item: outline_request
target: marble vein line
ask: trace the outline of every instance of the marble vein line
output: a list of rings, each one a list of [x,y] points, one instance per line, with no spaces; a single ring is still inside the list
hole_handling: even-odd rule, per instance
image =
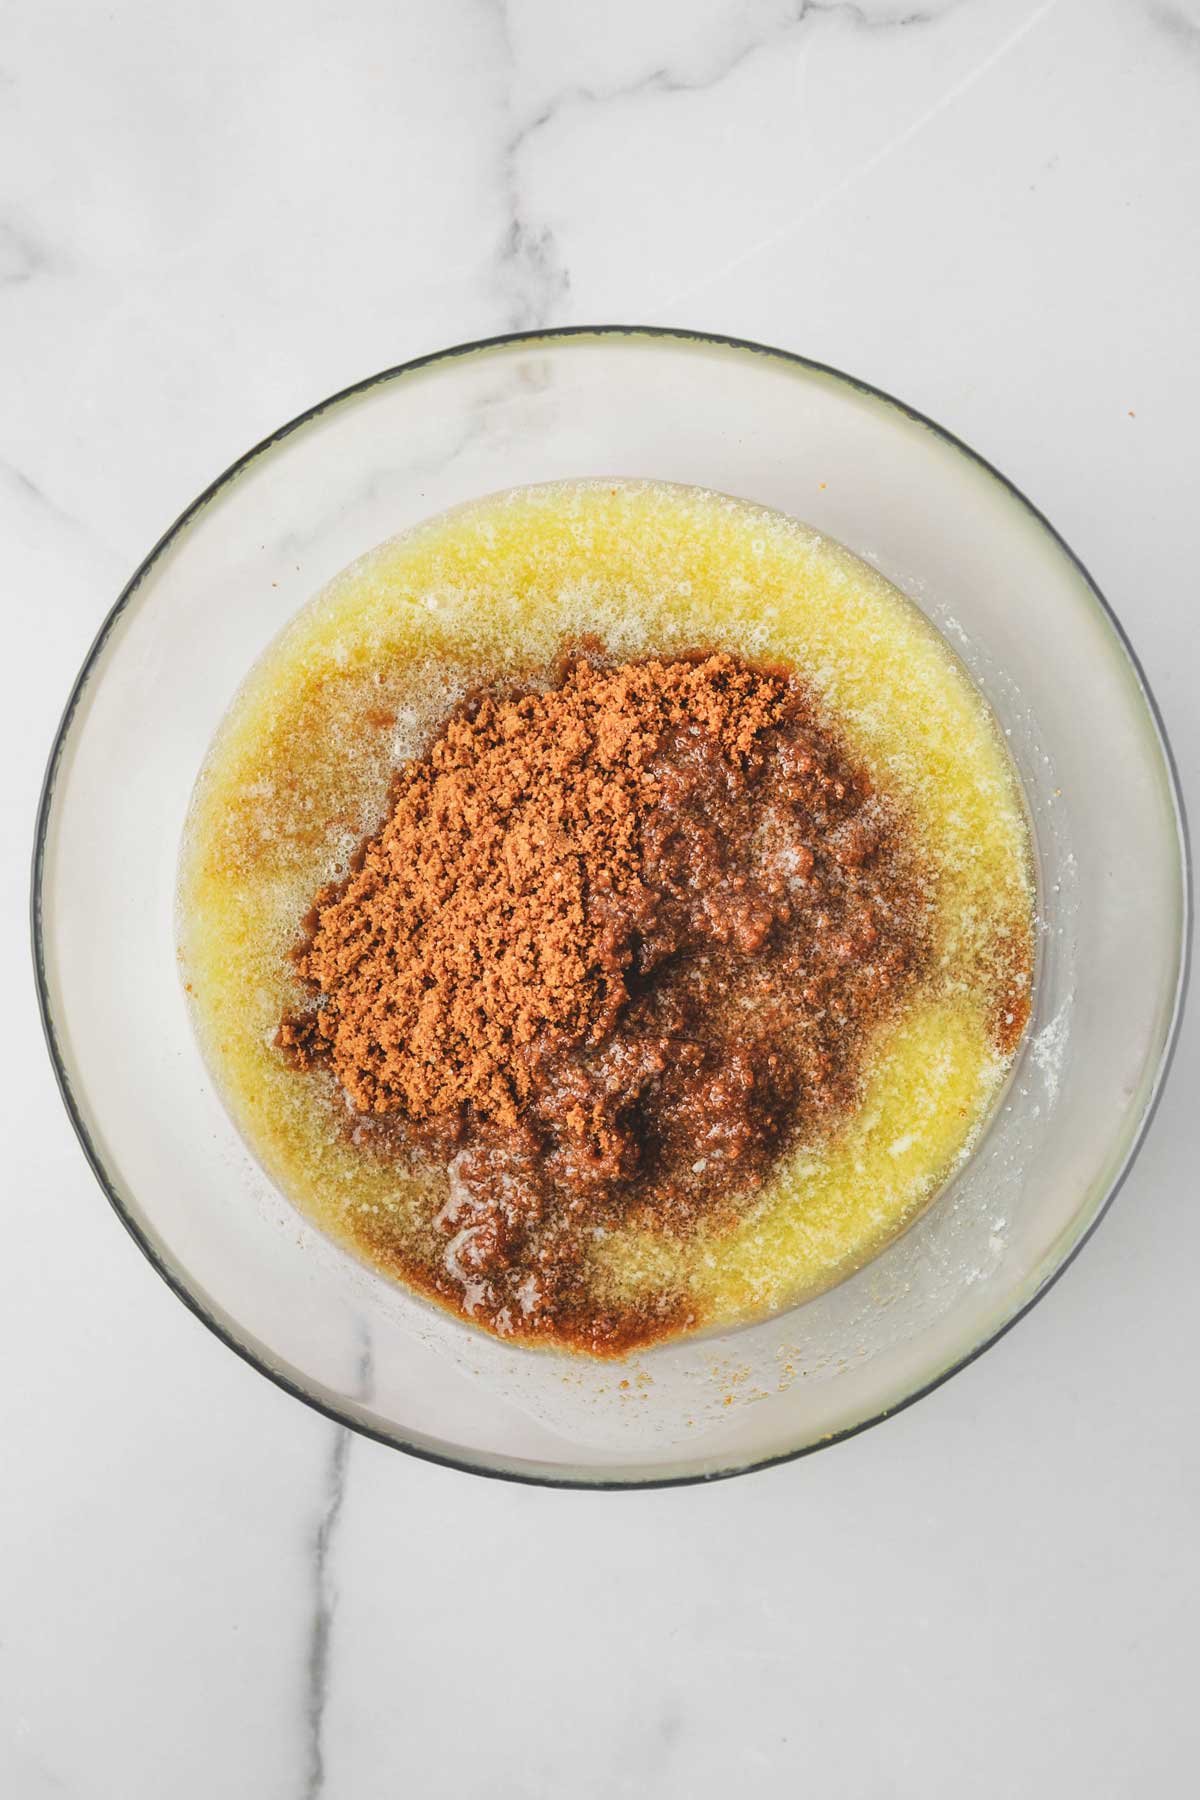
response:
[[[548,323],[557,303],[565,298],[571,283],[553,232],[547,224],[539,227],[529,219],[522,192],[520,158],[534,126],[526,125],[512,130],[502,146],[500,162],[500,187],[507,220],[495,262],[498,283],[507,301],[506,326],[513,330],[535,329]],[[493,0],[507,78],[507,112],[512,113],[511,91],[517,62],[506,0]]]
[[[337,1425],[327,1466],[323,1510],[313,1542],[313,1610],[309,1629],[306,1665],[305,1713],[307,1758],[302,1800],[321,1800],[325,1783],[324,1724],[328,1700],[333,1621],[337,1602],[332,1569],[335,1538],[344,1503],[350,1446],[353,1434],[347,1427]],[[355,1390],[360,1399],[369,1399],[372,1386],[373,1362],[369,1339],[360,1354]]]
[[[0,479],[25,499],[32,502],[40,509],[49,513],[58,521],[79,530],[83,529],[79,521],[67,512],[56,502],[23,470],[5,459],[0,459]]]
[[[735,45],[693,77],[669,65],[659,66],[631,82],[605,89],[575,83],[561,90],[528,119],[514,126],[501,146],[500,181],[507,221],[495,262],[496,279],[506,301],[506,322],[509,329],[535,329],[550,322],[570,290],[570,276],[552,227],[532,222],[522,189],[521,161],[533,139],[571,107],[600,105],[655,94],[681,94],[710,91],[723,82],[752,57],[771,48],[819,17],[837,17],[849,21],[856,30],[874,33],[936,23],[968,0],[948,0],[919,7],[897,5],[877,14],[862,0],[795,0],[789,14],[774,27]],[[506,0],[490,0],[501,44],[504,64],[508,72],[508,113],[514,112],[511,96],[517,61]]]
[[[863,0],[795,0],[790,13],[774,28],[736,45],[700,75],[692,77],[662,65],[633,82],[606,90],[576,84],[562,90],[529,119],[514,125],[501,148],[498,176],[507,220],[495,260],[496,280],[506,302],[506,327],[524,331],[547,324],[570,291],[570,276],[552,227],[532,221],[522,188],[521,157],[535,136],[571,106],[601,104],[643,95],[708,91],[723,82],[750,57],[769,48],[817,17],[842,17],[859,30],[875,32],[933,23],[967,0],[948,0],[918,8],[902,4],[876,14]],[[514,109],[511,94],[517,69],[517,59],[506,0],[489,0],[507,74],[507,110],[511,118]]]
[[[645,94],[686,94],[707,92],[721,85],[750,59],[795,35],[808,21],[824,17],[847,19],[856,30],[873,33],[938,23],[968,0],[951,0],[939,6],[890,10],[877,15],[855,0],[797,0],[789,15],[766,32],[754,35],[727,50],[702,72],[691,76],[669,65],[660,65],[629,82],[603,88],[577,83],[564,88],[539,110],[509,141],[513,155],[570,107],[600,105],[636,98]]]
[[[9,221],[0,220],[0,289],[23,285],[53,268],[53,259],[32,234]]]
[[[787,241],[909,142],[964,95],[1008,55],[1057,8],[1060,0],[1044,0],[976,66],[967,72],[925,110],[806,209],[705,276],[703,280],[678,291],[654,308],[649,317],[654,320],[683,300],[691,300],[777,245]]]
[[[1200,17],[1184,10],[1181,5],[1168,3],[1168,0],[1157,0],[1147,8],[1147,16],[1154,25],[1171,38],[1174,43],[1190,55],[1200,55]]]
[[[4,484],[22,500],[32,505],[57,524],[66,528],[91,549],[100,551],[121,569],[127,567],[127,559],[105,540],[96,535],[92,528],[57,502],[25,472],[7,459],[0,457],[0,483]]]

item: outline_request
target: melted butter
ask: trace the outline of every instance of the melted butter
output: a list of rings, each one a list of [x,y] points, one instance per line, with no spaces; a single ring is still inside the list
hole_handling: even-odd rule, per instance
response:
[[[282,1010],[300,999],[286,957],[317,888],[344,875],[352,848],[381,820],[390,774],[471,684],[546,665],[570,637],[594,633],[617,658],[712,645],[794,666],[818,692],[831,720],[877,784],[905,806],[932,874],[929,895],[937,953],[932,971],[904,1018],[873,1047],[860,1107],[834,1140],[796,1151],[728,1233],[675,1239],[620,1231],[596,1242],[596,1293],[621,1302],[659,1285],[687,1293],[698,1325],[723,1324],[795,1302],[858,1268],[921,1211],[969,1151],[1008,1072],[993,1026],[1008,994],[1019,1014],[1031,959],[1032,878],[1027,826],[1015,774],[989,712],[955,656],[908,600],[866,565],[802,525],[721,496],[655,484],[586,482],[515,491],[450,513],[362,557],[301,612],[250,673],[217,735],[197,786],[181,856],[178,937],[198,1031],[217,1084],[245,1138],[283,1190],[323,1228],[385,1268],[400,1244],[436,1260],[445,1242],[432,1228],[431,1177],[408,1174],[347,1141],[343,1099],[330,1079],[296,1077],[270,1044]]]
[[[934,1001],[915,1008],[877,1050],[852,1126],[832,1143],[797,1151],[733,1230],[718,1236],[700,1235],[682,1245],[632,1232],[608,1239],[597,1254],[606,1290],[618,1305],[644,1289],[682,1278],[696,1300],[698,1316],[713,1327],[773,1311],[820,1291],[861,1267],[912,1221],[969,1151],[1006,1068],[967,1009]]]

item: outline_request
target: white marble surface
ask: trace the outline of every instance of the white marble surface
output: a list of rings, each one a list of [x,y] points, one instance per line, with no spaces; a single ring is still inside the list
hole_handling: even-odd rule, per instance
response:
[[[1049,1301],[978,1364],[903,1417],[820,1458],[710,1489],[605,1497],[520,1490],[421,1465],[337,1431],[243,1367],[181,1308],[118,1228],[70,1137],[38,1038],[26,944],[26,849],[43,758],[72,674],[112,597],[165,523],[245,446],[319,396],[375,369],[456,340],[545,322],[670,321],[775,341],[862,374],[949,424],[1024,486],[1082,554],[1126,622],[1159,696],[1194,801],[1200,764],[1195,543],[1200,293],[1200,0],[612,0],[585,8],[541,0],[9,1],[0,38],[0,585],[9,678],[2,717],[4,1257],[0,1258],[0,1792],[13,1800],[314,1799],[768,1796],[1181,1796],[1196,1791],[1200,1466],[1197,1427],[1197,1029],[1193,1012],[1154,1132],[1115,1212]]]

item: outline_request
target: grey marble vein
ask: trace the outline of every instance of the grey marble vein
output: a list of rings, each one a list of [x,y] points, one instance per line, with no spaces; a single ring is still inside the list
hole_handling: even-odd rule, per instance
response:
[[[823,17],[847,19],[856,30],[872,33],[936,24],[968,0],[943,0],[943,4],[918,7],[899,5],[875,11],[861,0],[795,0],[787,15],[764,32],[753,34],[724,51],[699,73],[690,76],[664,63],[631,81],[604,88],[575,83],[563,89],[521,128],[514,144],[517,149],[571,105],[594,105],[634,98],[647,93],[672,94],[704,92],[719,86],[752,58],[794,36],[808,21]]]
[[[753,33],[727,49],[697,73],[691,74],[665,63],[628,82],[604,88],[576,83],[564,87],[530,116],[514,124],[501,149],[499,168],[506,222],[495,259],[496,283],[506,300],[506,325],[513,330],[534,329],[549,322],[570,291],[570,275],[552,226],[532,219],[523,188],[521,164],[524,152],[535,137],[571,107],[600,105],[655,94],[669,95],[712,91],[750,59],[787,39],[812,21],[822,17],[846,19],[856,31],[874,33],[935,24],[968,0],[929,0],[919,7],[902,1],[877,7],[867,0],[795,0],[784,16],[765,31]],[[518,60],[506,0],[488,0],[500,44],[507,80],[508,112],[515,111],[510,95],[516,82]]]
[[[566,86],[511,132],[503,147],[500,174],[509,220],[496,261],[500,282],[508,297],[508,322],[511,329],[531,329],[548,322],[556,306],[570,290],[569,274],[551,226],[534,224],[523,202],[520,161],[530,142],[571,107],[600,105],[652,94],[672,95],[711,91],[733,75],[745,62],[791,37],[809,21],[822,17],[846,19],[856,30],[872,33],[934,24],[968,0],[947,0],[918,7],[901,3],[875,9],[865,0],[794,0],[787,14],[764,32],[754,33],[725,51],[697,74],[687,74],[665,63],[630,81],[605,88],[576,83]],[[493,0],[510,82],[515,72],[516,57],[506,0]]]
[[[1044,0],[980,60],[899,131],[867,155],[802,210],[694,282],[660,302],[651,316],[658,317],[685,299],[689,299],[723,281],[758,256],[786,242],[911,141],[1011,53],[1057,6],[1058,0]],[[960,5],[966,0],[951,0]]]
[[[41,510],[51,515],[56,521],[90,537],[87,527],[58,503],[22,469],[5,459],[0,458],[0,481],[24,498],[32,502]]]
[[[306,1668],[305,1710],[307,1762],[301,1800],[321,1800],[325,1785],[324,1723],[328,1700],[333,1621],[336,1607],[336,1592],[332,1574],[332,1561],[336,1534],[344,1503],[350,1446],[353,1435],[347,1427],[336,1427],[326,1474],[322,1512],[315,1535],[313,1551],[313,1610],[309,1629]],[[360,1356],[355,1391],[361,1399],[369,1398],[372,1384],[372,1351],[368,1340]]]
[[[497,282],[507,301],[506,326],[513,330],[534,329],[549,322],[556,306],[570,290],[569,274],[550,226],[529,219],[522,194],[520,156],[536,125],[525,124],[511,131],[502,148],[500,163],[500,186],[507,219],[496,257]],[[516,57],[506,0],[495,0],[495,12],[510,93],[514,76]]]
[[[1176,45],[1191,55],[1200,55],[1200,15],[1185,10],[1181,5],[1168,3],[1168,0],[1157,0],[1147,8],[1149,19],[1161,30],[1169,36]]]
[[[0,483],[34,506],[57,524],[66,528],[90,550],[99,550],[120,568],[125,568],[127,559],[110,544],[96,534],[92,527],[64,507],[50,495],[26,472],[8,460],[0,456]]]
[[[54,258],[31,233],[9,221],[0,221],[0,289],[24,285],[39,275],[53,269]]]
[[[689,92],[705,90],[719,85],[752,57],[794,36],[807,22],[823,17],[842,18],[860,32],[875,33],[936,23],[966,0],[942,0],[942,4],[917,7],[909,5],[888,5],[876,11],[862,0],[795,0],[788,13],[766,32],[754,35],[721,56],[711,70],[696,78],[674,77],[668,67],[659,68],[630,88],[633,93],[648,87],[660,92]]]
[[[57,512],[57,508],[40,487],[21,469],[5,460],[0,460],[0,479],[28,498]]]

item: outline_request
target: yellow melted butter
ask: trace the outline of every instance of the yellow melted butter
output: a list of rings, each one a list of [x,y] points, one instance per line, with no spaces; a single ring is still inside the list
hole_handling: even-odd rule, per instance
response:
[[[850,1130],[833,1143],[797,1152],[735,1229],[716,1236],[701,1235],[688,1246],[688,1283],[705,1326],[725,1324],[770,1311],[820,1291],[862,1266],[914,1218],[968,1151],[1004,1070],[966,1009],[937,1003],[914,1011],[876,1052],[862,1102]],[[672,1241],[633,1233],[601,1245],[597,1260],[604,1273],[604,1288],[618,1303],[675,1279],[679,1253]]]
[[[581,482],[514,491],[448,513],[371,552],[333,581],[291,623],[249,674],[214,742],[198,783],[182,849],[179,892],[179,946],[204,1053],[239,1128],[280,1187],[327,1232],[386,1266],[386,1241],[404,1237],[437,1253],[427,1175],[409,1175],[346,1141],[342,1097],[329,1077],[297,1077],[271,1044],[283,1008],[300,1000],[286,957],[318,887],[343,875],[353,848],[381,819],[390,774],[473,682],[546,665],[569,638],[594,633],[616,657],[715,646],[797,667],[875,783],[905,806],[931,872],[936,964],[908,1011],[872,1048],[860,1107],[834,1140],[797,1150],[729,1232],[676,1238],[622,1231],[595,1242],[596,1296],[620,1300],[664,1283],[689,1293],[698,1326],[725,1323],[790,1304],[856,1269],[917,1215],[969,1151],[1008,1070],[988,1031],[989,1004],[1011,951],[1019,968],[1031,961],[1032,874],[1027,824],[1013,768],[988,710],[957,659],[915,607],[867,565],[805,526],[721,495],[651,483]]]

